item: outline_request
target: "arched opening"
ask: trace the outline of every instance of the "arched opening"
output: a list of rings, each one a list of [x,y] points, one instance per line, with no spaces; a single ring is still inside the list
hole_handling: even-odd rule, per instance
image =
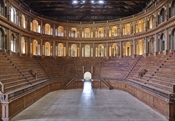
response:
[[[77,45],[76,44],[72,44],[71,47],[71,57],[77,57],[78,55],[77,49]]]
[[[172,2],[171,12],[171,16],[175,16],[175,0]]]
[[[138,25],[136,27],[136,33],[141,32],[145,31],[144,30],[144,24],[142,20],[141,19],[138,23]]]
[[[45,56],[50,56],[51,52],[51,47],[49,42],[46,42],[45,45]]]
[[[148,52],[149,54],[153,54],[154,52],[154,38],[153,37],[149,40],[148,45]]]
[[[124,31],[124,35],[128,35],[131,34],[131,28],[130,24],[126,24],[125,27]]]
[[[72,28],[69,34],[69,36],[73,38],[77,38],[77,29],[76,28]]]
[[[115,25],[114,28],[113,26],[111,31],[109,31],[109,37],[114,37],[118,35],[117,28]]]
[[[84,75],[84,80],[91,80],[92,78],[92,74],[89,72],[85,72]]]
[[[34,20],[32,22],[32,31],[37,32],[38,32],[38,21]]]
[[[23,54],[27,53],[26,52],[25,40],[23,36],[21,39],[21,53]]]
[[[152,15],[149,19],[149,29],[152,29],[153,27],[153,22],[154,16]]]
[[[15,44],[15,38],[13,34],[11,36],[11,51],[14,52],[15,52],[15,46],[16,42]]]
[[[16,12],[15,8],[11,7],[10,11],[11,10],[10,16],[11,18],[11,20],[14,24],[15,22],[16,24]]]
[[[58,36],[62,36],[63,38],[64,34],[64,28],[61,26],[59,26],[58,29]]]
[[[98,57],[104,57],[105,55],[105,49],[103,44],[99,44],[101,45],[98,45]]]
[[[33,45],[32,43],[33,47],[33,55],[37,55],[38,53],[37,52],[37,48],[38,44],[37,40],[33,40]]]
[[[109,52],[109,56],[118,56],[119,54],[119,47],[115,42],[114,44],[113,42],[112,47],[110,47]]]
[[[159,23],[161,23],[165,21],[165,9],[163,7],[162,10],[160,12],[159,19]]]
[[[91,54],[90,45],[86,44],[88,45],[85,45],[85,57],[90,57]]]
[[[4,48],[4,34],[2,29],[0,29],[0,50],[3,50]]]
[[[126,54],[124,55],[129,56],[131,55],[131,44],[132,43],[128,42],[126,44],[125,50],[126,48]]]
[[[84,80],[83,78],[84,82],[84,86],[83,93],[87,95],[88,96],[86,97],[90,97],[88,95],[91,95],[92,93],[92,82],[91,84],[92,78],[92,74],[89,72],[85,72],[84,75]]]
[[[165,37],[163,33],[160,38],[161,39],[160,44],[160,50],[161,52],[165,50]]]
[[[143,40],[139,40],[137,45],[136,46],[136,51],[137,55],[143,55],[144,51],[144,45],[143,47],[144,43]]]
[[[45,34],[50,35],[51,33],[51,28],[49,24],[45,24]]]
[[[84,31],[84,34],[82,34],[83,36],[83,38],[91,38],[91,32],[90,28],[86,28]]]
[[[57,48],[58,54],[57,55],[61,57],[62,56],[64,56],[64,47],[62,43],[59,43],[58,46],[58,50]]]
[[[25,17],[22,13],[21,21],[22,27],[25,28],[26,28],[26,22]]]
[[[98,38],[103,38],[104,36],[104,29],[103,28],[99,28],[98,31]]]
[[[0,0],[0,15],[5,16],[5,10],[4,1],[2,0]]]

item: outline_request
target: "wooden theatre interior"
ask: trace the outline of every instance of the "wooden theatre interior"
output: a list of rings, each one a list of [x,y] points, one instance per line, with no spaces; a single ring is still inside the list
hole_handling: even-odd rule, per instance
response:
[[[92,74],[92,87],[102,89],[119,89],[127,92],[146,104],[164,116],[170,121],[175,121],[175,0],[150,0],[149,3],[143,4],[147,6],[139,12],[128,16],[124,16],[116,17],[112,13],[108,20],[106,20],[107,17],[103,20],[97,17],[98,20],[92,19],[95,15],[88,18],[86,14],[77,18],[65,20],[72,17],[66,14],[63,20],[45,15],[41,15],[45,9],[41,8],[49,1],[45,0],[38,1],[46,3],[40,4],[33,0],[30,3],[24,0],[0,0],[0,103],[0,118],[4,121],[8,121],[29,106],[50,92],[63,89],[72,89],[83,88],[84,73]],[[42,11],[38,11],[30,7],[36,4]],[[89,10],[85,10],[80,7],[81,12],[88,13]],[[64,11],[67,11],[71,8],[68,8]],[[126,4],[128,0],[124,0]],[[109,11],[105,7],[105,11]],[[135,2],[142,0],[135,0]],[[68,2],[70,0],[64,0]],[[106,15],[106,12],[102,17]],[[86,6],[85,8],[90,8]]]

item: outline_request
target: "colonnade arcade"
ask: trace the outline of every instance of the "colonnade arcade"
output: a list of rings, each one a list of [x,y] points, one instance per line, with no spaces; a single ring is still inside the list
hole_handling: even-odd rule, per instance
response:
[[[63,23],[45,19],[39,17],[35,17],[33,14],[27,15],[21,10],[18,9],[13,6],[14,3],[7,0],[0,0],[0,16],[2,20],[7,21],[12,27],[10,28],[5,24],[1,24],[0,29],[0,50],[6,50],[14,52],[18,52],[22,54],[33,55],[47,56],[70,57],[108,57],[115,56],[119,57],[126,56],[143,55],[143,54],[147,55],[166,51],[171,50],[175,50],[175,30],[173,24],[165,27],[164,24],[169,23],[175,16],[175,0],[172,0],[168,2],[162,0],[163,5],[158,3],[154,5],[159,8],[149,13],[149,10],[143,12],[147,15],[145,16],[141,14],[137,17],[140,19],[133,17],[129,19],[111,22],[112,23],[106,22],[108,23],[98,24],[94,23],[89,25],[85,24],[77,23]],[[17,28],[21,30],[17,31]]]

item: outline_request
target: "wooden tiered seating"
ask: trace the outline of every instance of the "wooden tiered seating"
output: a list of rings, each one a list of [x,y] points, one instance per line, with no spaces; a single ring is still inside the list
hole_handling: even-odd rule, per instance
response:
[[[125,78],[129,72],[137,62],[139,60],[140,56],[139,56],[135,58],[129,57],[125,57],[121,59],[118,58],[114,59],[113,58],[106,60],[103,61],[102,64],[101,74],[102,78],[109,78],[109,79],[113,77],[115,77],[117,79],[125,79]]]
[[[172,66],[171,65],[168,61],[172,62],[171,61],[166,59],[171,57],[168,56],[171,54],[166,55],[160,54],[155,57],[156,56],[151,55],[145,58],[143,56],[140,60],[129,75],[127,79],[128,80],[132,82],[146,87],[147,88],[163,93],[162,95],[167,94],[166,96],[167,98],[168,94],[172,94],[174,89],[173,88],[173,84],[172,82],[175,78],[173,78],[173,74],[171,73],[169,73],[171,76],[167,78],[163,77],[163,74],[161,77],[161,73],[173,72],[172,71],[172,69],[168,67]],[[147,71],[145,75],[142,76],[144,77],[139,77],[139,73],[142,69],[146,69]],[[169,78],[169,81],[166,80]],[[173,66],[172,68],[174,68]]]
[[[48,74],[52,79],[52,80],[59,81],[65,81],[62,83],[66,83],[64,85],[72,79],[75,75],[75,72],[74,74],[75,70],[74,63],[73,59],[69,58],[71,59],[61,58],[63,57],[58,58],[48,57],[41,58],[39,57],[35,57],[41,64],[44,68]]]
[[[48,76],[39,63],[35,58],[32,58],[28,56],[24,56],[20,57],[16,54],[14,52],[12,56],[7,56],[7,57],[21,72],[26,78],[30,83],[32,85],[33,85],[46,82],[47,80],[48,82],[50,78]],[[31,74],[30,70],[32,69],[35,69],[37,72],[37,78]]]
[[[3,52],[0,52],[0,59],[1,57],[0,62],[0,80],[3,84],[4,86],[4,93],[10,92],[16,89],[20,89],[18,88],[24,87],[30,84],[25,78],[15,67],[13,63],[11,63],[11,61],[6,58]]]

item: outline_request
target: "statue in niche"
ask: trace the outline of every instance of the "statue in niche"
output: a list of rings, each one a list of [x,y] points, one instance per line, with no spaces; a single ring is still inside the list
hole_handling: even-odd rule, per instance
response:
[[[48,47],[46,47],[46,56],[48,56]]]
[[[100,57],[103,57],[104,56],[103,51],[104,50],[102,46],[100,46]]]

